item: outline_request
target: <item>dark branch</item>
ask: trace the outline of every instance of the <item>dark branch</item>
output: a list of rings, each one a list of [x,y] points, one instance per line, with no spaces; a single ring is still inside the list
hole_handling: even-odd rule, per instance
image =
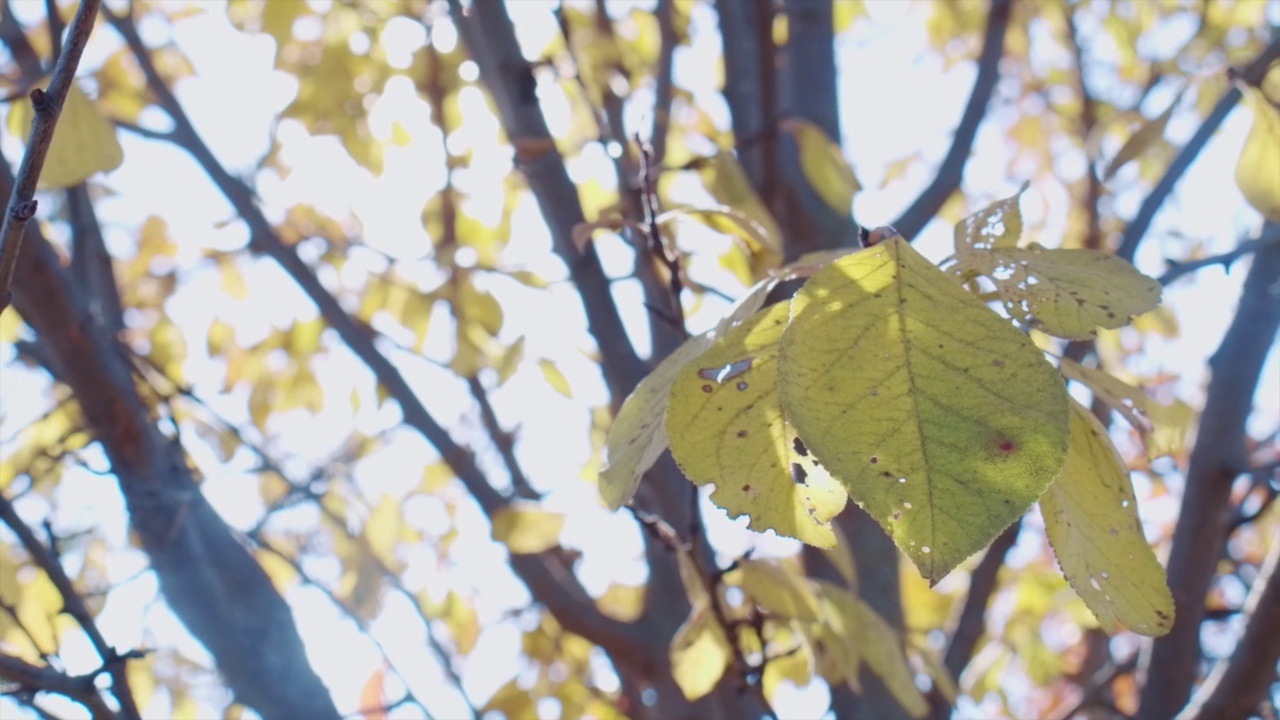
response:
[[[1005,36],[1010,20],[1012,0],[992,0],[985,33],[984,45],[978,61],[978,73],[970,96],[951,146],[934,180],[911,205],[892,224],[904,238],[913,239],[936,214],[948,198],[959,188],[972,146],[999,78],[999,64],[1003,53]]]
[[[1195,694],[1190,704],[1178,717],[1188,720],[1246,717],[1252,715],[1276,678],[1276,667],[1280,657],[1280,551],[1280,543],[1273,543],[1268,557],[1256,579],[1243,608],[1248,618],[1238,643],[1230,658],[1217,664]]]
[[[63,611],[75,619],[87,636],[103,663],[103,668],[111,677],[113,694],[121,705],[121,714],[127,720],[138,720],[140,715],[125,672],[126,658],[113,647],[108,645],[79,593],[61,565],[53,549],[41,543],[29,526],[21,520],[7,497],[0,493],[0,519],[14,532],[37,566],[43,570],[58,591],[63,603]]]
[[[0,680],[16,685],[16,689],[9,690],[7,694],[22,695],[33,695],[37,692],[53,693],[65,696],[85,706],[92,714],[93,720],[113,720],[119,716],[109,708],[99,693],[94,682],[96,673],[82,676],[70,676],[49,667],[41,667],[0,652]]]
[[[1237,259],[1256,251],[1269,244],[1280,242],[1280,225],[1269,225],[1270,231],[1264,230],[1262,234],[1257,238],[1240,242],[1233,250],[1217,255],[1186,262],[1166,261],[1170,268],[1157,279],[1161,285],[1166,286],[1183,276],[1214,265],[1221,265],[1224,270],[1229,270],[1231,266]]]
[[[1183,706],[1194,684],[1201,658],[1200,627],[1205,610],[1205,599],[1221,555],[1230,517],[1230,491],[1236,476],[1248,469],[1244,432],[1265,359],[1280,329],[1280,303],[1276,303],[1272,288],[1280,281],[1280,243],[1266,246],[1255,254],[1237,310],[1219,348],[1209,361],[1212,375],[1199,425],[1199,434],[1189,462],[1181,507],[1168,561],[1168,581],[1175,601],[1176,617],[1171,633],[1155,640],[1143,671],[1144,682],[1138,719],[1153,720],[1171,717]]]
[[[35,213],[37,206],[34,195],[63,105],[73,82],[78,65],[92,30],[101,0],[83,0],[72,22],[68,41],[63,52],[59,55],[47,90],[33,89],[30,96],[35,110],[30,134],[23,160],[13,183],[0,231],[0,313],[8,306],[13,277],[26,226]]]

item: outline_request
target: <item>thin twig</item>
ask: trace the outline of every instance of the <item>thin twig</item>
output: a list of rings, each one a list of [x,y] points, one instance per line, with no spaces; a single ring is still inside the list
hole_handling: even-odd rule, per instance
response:
[[[122,654],[107,643],[78,591],[50,549],[40,542],[31,529],[20,517],[7,497],[0,493],[0,519],[13,531],[36,564],[42,569],[58,591],[63,601],[63,611],[75,619],[91,642],[103,663],[103,670],[109,674],[112,680],[112,692],[120,704],[122,716],[128,720],[138,720],[140,716],[136,703],[129,685],[125,666],[128,658],[137,656],[133,651]]]
[[[1227,252],[1212,256],[1195,260],[1182,262],[1166,260],[1169,269],[1158,278],[1158,282],[1163,286],[1167,286],[1182,276],[1195,272],[1203,268],[1217,265],[1221,265],[1225,271],[1230,269],[1231,265],[1238,259],[1250,253],[1257,251],[1269,244],[1280,240],[1280,225],[1271,225],[1272,232],[1268,233],[1264,231],[1263,235],[1257,238],[1241,242],[1233,249]]]
[[[643,229],[649,241],[649,249],[654,258],[664,265],[669,275],[670,305],[678,331],[682,334],[682,338],[688,338],[681,300],[683,288],[682,272],[679,252],[675,245],[664,242],[657,220],[658,214],[656,184],[657,171],[652,147],[637,138],[640,147],[642,159],[640,170],[641,196],[643,207]]]
[[[66,48],[59,56],[47,90],[33,89],[30,94],[34,115],[25,154],[17,174],[0,229],[0,314],[10,304],[10,289],[24,232],[28,222],[35,214],[38,204],[34,197],[39,177],[50,147],[58,120],[97,15],[101,0],[82,0],[72,23]]]
[[[541,496],[530,484],[514,452],[514,434],[503,429],[490,402],[487,389],[479,378],[470,375],[467,379],[469,388],[480,409],[482,422],[493,443],[497,448],[510,474],[512,485],[516,495],[525,499],[536,500]]]
[[[17,685],[17,689],[10,690],[5,694],[23,695],[47,692],[65,696],[85,706],[92,714],[93,720],[111,720],[120,716],[107,706],[95,685],[96,673],[78,676],[71,676],[52,668],[33,665],[19,658],[0,653],[0,680]]]
[[[674,0],[659,0],[654,12],[658,24],[661,43],[657,68],[655,72],[655,97],[649,141],[652,146],[653,161],[660,168],[665,159],[666,144],[673,99],[673,61],[674,51],[680,40],[675,33],[673,18],[675,11]]]

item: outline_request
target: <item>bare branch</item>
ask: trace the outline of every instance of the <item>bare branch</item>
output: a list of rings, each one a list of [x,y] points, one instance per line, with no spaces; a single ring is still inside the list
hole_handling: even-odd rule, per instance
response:
[[[35,112],[25,154],[12,187],[0,232],[0,313],[8,306],[13,276],[26,225],[36,212],[37,204],[34,195],[62,108],[75,76],[78,65],[92,30],[101,0],[82,0],[73,21],[65,51],[59,55],[47,90],[33,89],[30,96]]]
[[[466,379],[473,398],[477,401],[481,414],[481,420],[492,441],[499,451],[510,476],[513,488],[517,496],[526,499],[537,499],[540,495],[530,484],[514,452],[514,435],[502,428],[490,401],[487,390],[479,378],[472,376]]]
[[[661,44],[656,72],[655,99],[649,140],[653,151],[653,160],[656,166],[661,167],[665,159],[666,144],[673,98],[673,61],[674,51],[680,40],[676,35],[673,22],[674,0],[659,0],[654,12],[658,23]]]
[[[1127,225],[1116,253],[1119,257],[1132,261],[1139,244],[1164,201],[1185,172],[1242,97],[1239,87],[1232,86],[1221,98],[1193,136],[1176,156],[1158,183],[1147,196],[1135,217]],[[1275,32],[1270,43],[1259,56],[1236,74],[1239,79],[1250,85],[1257,85],[1266,73],[1272,62],[1280,57],[1280,32]]]
[[[986,115],[989,102],[999,78],[999,63],[1003,54],[1004,40],[1011,16],[1012,0],[992,0],[985,33],[984,45],[978,61],[978,72],[974,85],[951,146],[934,180],[908,208],[891,224],[904,238],[913,239],[936,214],[946,201],[960,186],[966,164],[980,125]]]
[[[1275,301],[1272,288],[1280,281],[1280,244],[1270,244],[1257,252],[1245,282],[1238,308],[1220,346],[1210,360],[1212,375],[1200,420],[1198,437],[1186,473],[1185,489],[1167,565],[1169,584],[1175,601],[1176,617],[1171,633],[1155,640],[1142,672],[1145,679],[1138,716],[1139,720],[1154,720],[1171,717],[1183,706],[1194,684],[1201,657],[1200,630],[1206,598],[1227,533],[1230,516],[1230,491],[1235,478],[1248,468],[1244,434],[1263,364],[1280,328],[1280,304]]]
[[[958,679],[972,657],[978,641],[985,630],[985,615],[987,606],[995,589],[998,573],[1008,552],[1016,542],[1022,523],[1020,518],[996,538],[972,573],[969,588],[944,657],[944,665],[954,678]]]
[[[1166,286],[1183,276],[1214,265],[1221,265],[1225,270],[1229,270],[1231,266],[1237,259],[1256,251],[1272,243],[1280,242],[1280,225],[1268,225],[1270,232],[1265,230],[1260,236],[1254,239],[1242,241],[1232,250],[1221,254],[1195,260],[1182,262],[1166,261],[1170,268],[1157,279],[1161,285]]]

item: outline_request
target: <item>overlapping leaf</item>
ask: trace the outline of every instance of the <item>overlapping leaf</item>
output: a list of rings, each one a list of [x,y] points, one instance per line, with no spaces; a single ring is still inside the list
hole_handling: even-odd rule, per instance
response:
[[[1178,452],[1183,446],[1186,433],[1195,414],[1193,409],[1183,401],[1177,400],[1166,404],[1155,400],[1136,388],[1101,370],[1084,366],[1067,359],[1062,359],[1059,369],[1066,378],[1084,383],[1100,399],[1123,416],[1129,424],[1142,433],[1148,456],[1152,459],[1164,455]]]
[[[787,415],[811,451],[862,507],[881,523],[926,577],[935,583],[963,560],[982,548],[1032,504],[1056,476],[1064,460],[1069,436],[1067,396],[1062,380],[1028,338],[993,313],[898,237],[836,261],[814,275],[793,299],[792,321],[783,338],[779,360],[781,396]]]
[[[1235,180],[1247,201],[1270,221],[1280,222],[1280,167],[1280,111],[1270,104],[1261,90],[1254,88],[1245,88],[1245,101],[1253,115],[1253,123],[1235,171]]]
[[[788,310],[786,303],[773,305],[728,332],[715,346],[677,373],[667,413],[667,426],[674,458],[693,483],[717,485],[710,499],[733,517],[750,515],[750,526],[758,531],[769,530],[826,548],[835,542],[829,522],[845,505],[847,495],[805,447],[785,418],[778,394],[778,343],[787,324]]]
[[[1158,282],[1141,274],[1129,263],[1111,254],[1085,249],[1049,249],[1034,245],[1024,248],[998,248],[961,254],[958,268],[961,272],[985,275],[991,279],[1006,310],[1012,317],[1055,336],[1071,339],[1087,339],[1094,336],[1098,327],[1115,328],[1126,325],[1132,317],[1153,310],[1159,304],[1161,288]]]
[[[1071,446],[1063,472],[1040,500],[1046,531],[1066,578],[1108,632],[1122,625],[1140,634],[1155,636],[1166,634],[1173,626],[1174,608],[1164,571],[1146,541],[1137,514],[1136,502],[1129,477],[1102,424],[1084,406],[1072,401]]]

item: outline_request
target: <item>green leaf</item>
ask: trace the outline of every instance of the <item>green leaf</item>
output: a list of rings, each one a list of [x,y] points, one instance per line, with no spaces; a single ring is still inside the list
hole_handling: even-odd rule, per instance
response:
[[[1154,310],[1160,302],[1161,288],[1158,282],[1141,274],[1129,263],[1111,254],[1087,249],[1046,249],[1037,245],[1024,248],[999,249],[967,253],[960,261],[958,269],[988,276],[996,286],[997,293],[1010,316],[1052,335],[1069,339],[1088,339],[1096,334],[1097,327],[1116,328],[1126,325],[1132,317]]]
[[[1040,500],[1048,537],[1066,578],[1106,630],[1113,632],[1121,624],[1142,635],[1159,636],[1168,633],[1173,624],[1174,606],[1163,569],[1145,539],[1137,513],[1137,507],[1129,476],[1103,425],[1086,408],[1072,400],[1071,447],[1061,475]]]
[[[1068,442],[1068,407],[1064,383],[1031,341],[923,258],[901,236],[836,261],[813,276],[793,299],[792,322],[783,337],[779,365],[783,409],[810,450],[866,511],[880,523],[934,585],[962,560],[986,546],[1041,495],[1062,467]]]
[[[673,678],[689,701],[694,701],[706,695],[713,690],[729,665],[732,651],[728,641],[709,606],[695,606],[690,616],[673,637],[670,648],[670,657]]]
[[[845,214],[850,212],[854,195],[861,187],[852,169],[845,158],[839,145],[827,136],[821,128],[812,122],[797,118],[789,118],[782,123],[782,129],[792,134],[798,146],[802,172],[817,195],[835,212]]]
[[[624,402],[610,429],[606,442],[606,465],[599,473],[599,492],[609,509],[616,510],[629,502],[635,493],[643,473],[649,469],[668,446],[665,420],[669,395],[678,373],[685,365],[698,357],[735,324],[750,316],[760,309],[775,281],[771,277],[756,284],[716,328],[687,340],[654,368],[637,386]]]
[[[746,559],[738,561],[742,574],[742,588],[746,595],[762,607],[781,616],[816,622],[819,618],[819,603],[813,587],[807,578],[777,563]]]
[[[962,260],[974,251],[983,251],[999,248],[1013,248],[1017,246],[1023,227],[1019,204],[1021,195],[1028,189],[1029,184],[1024,183],[1017,193],[1007,198],[1000,200],[969,216],[955,226],[954,235],[954,244],[957,257]]]
[[[821,547],[830,547],[836,541],[829,522],[845,505],[847,496],[836,481],[814,459],[784,417],[778,393],[777,345],[787,324],[788,308],[785,303],[772,305],[730,331],[709,350],[680,371],[672,387],[667,416],[667,428],[673,456],[690,480],[699,485],[716,484],[710,500],[733,516],[750,515],[750,527],[758,531],[770,530]]]
[[[527,503],[500,508],[492,517],[492,536],[494,540],[504,543],[513,554],[532,554],[551,549],[557,545],[566,518],[560,513],[547,511]]]
[[[1271,222],[1280,222],[1280,173],[1275,169],[1280,167],[1280,111],[1270,104],[1262,91],[1256,88],[1244,88],[1244,101],[1253,113],[1253,122],[1235,171],[1235,181],[1248,202]]]

